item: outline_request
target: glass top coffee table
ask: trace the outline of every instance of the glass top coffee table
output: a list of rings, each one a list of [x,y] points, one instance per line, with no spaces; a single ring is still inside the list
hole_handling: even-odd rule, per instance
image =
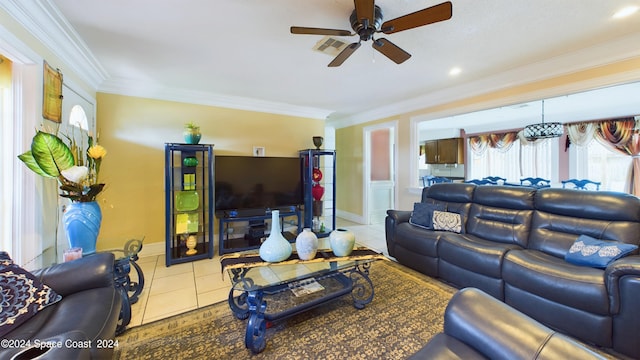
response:
[[[227,270],[232,282],[228,300],[231,310],[238,319],[248,319],[245,337],[245,346],[255,353],[261,353],[266,347],[265,331],[267,323],[295,315],[351,293],[354,307],[362,309],[374,299],[374,286],[369,277],[369,268],[374,261],[386,259],[384,255],[367,248],[356,248],[348,257],[337,257],[329,250],[319,250],[314,260],[300,261],[295,251],[288,260],[277,263],[264,262],[255,251],[223,255],[220,260],[223,270]]]

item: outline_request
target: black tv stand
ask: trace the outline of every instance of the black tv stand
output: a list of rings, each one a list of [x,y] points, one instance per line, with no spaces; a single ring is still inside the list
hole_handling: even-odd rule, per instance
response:
[[[257,209],[227,210],[215,212],[219,223],[219,255],[247,250],[258,249],[260,246],[262,238],[268,236],[266,232],[265,220],[270,220],[272,216],[272,210],[279,210],[281,222],[287,217],[296,217],[297,221],[297,233],[302,232],[302,214],[298,207],[292,206],[292,207],[268,209]],[[228,230],[230,224],[236,222],[248,222],[248,228],[244,236],[230,237]],[[291,243],[295,241],[296,235],[285,231],[283,234]]]
[[[222,210],[216,212],[216,216],[220,217],[231,218],[245,218],[266,215],[271,216],[271,211],[277,210],[281,213],[291,213],[299,210],[299,206],[286,206],[288,207],[283,207],[260,209],[244,209]]]

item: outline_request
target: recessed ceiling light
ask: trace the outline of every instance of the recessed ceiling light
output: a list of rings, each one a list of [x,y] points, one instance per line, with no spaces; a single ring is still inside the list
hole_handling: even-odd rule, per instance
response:
[[[640,8],[640,7],[636,6],[628,6],[621,9],[615,13],[612,17],[616,19],[624,18],[633,14],[637,12]]]
[[[456,76],[460,74],[462,70],[458,67],[454,67],[449,71],[449,75],[452,76]]]

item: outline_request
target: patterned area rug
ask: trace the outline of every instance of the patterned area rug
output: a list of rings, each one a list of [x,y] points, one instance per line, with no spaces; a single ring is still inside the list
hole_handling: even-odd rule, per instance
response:
[[[370,277],[375,287],[375,299],[362,310],[355,309],[349,295],[304,313],[273,323],[266,333],[267,347],[262,353],[255,355],[243,345],[247,320],[239,320],[234,317],[226,302],[215,304],[201,309],[130,329],[118,338],[119,344],[113,359],[348,359],[405,359],[426,344],[431,337],[442,330],[444,310],[455,289],[391,261],[376,261],[370,269]]]

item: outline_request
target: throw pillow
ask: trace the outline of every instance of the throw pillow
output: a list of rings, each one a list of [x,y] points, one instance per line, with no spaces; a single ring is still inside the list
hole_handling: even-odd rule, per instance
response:
[[[442,211],[446,210],[446,204],[442,203],[424,203],[420,202],[414,204],[414,209],[409,220],[409,222],[413,225],[427,229],[432,229],[432,224],[433,212],[437,210]]]
[[[32,317],[39,311],[43,309],[47,306],[57,302],[62,298],[56,292],[46,285],[41,283],[34,275],[18,266],[4,252],[0,258],[0,337],[2,337]]]
[[[461,215],[457,213],[438,211],[433,211],[433,228],[436,230],[443,230],[457,233],[461,233],[462,227]]]
[[[605,268],[609,263],[626,255],[639,248],[637,245],[623,243],[614,241],[600,240],[584,235],[580,235],[573,244],[565,256],[566,261],[576,265],[593,267],[598,268]]]

